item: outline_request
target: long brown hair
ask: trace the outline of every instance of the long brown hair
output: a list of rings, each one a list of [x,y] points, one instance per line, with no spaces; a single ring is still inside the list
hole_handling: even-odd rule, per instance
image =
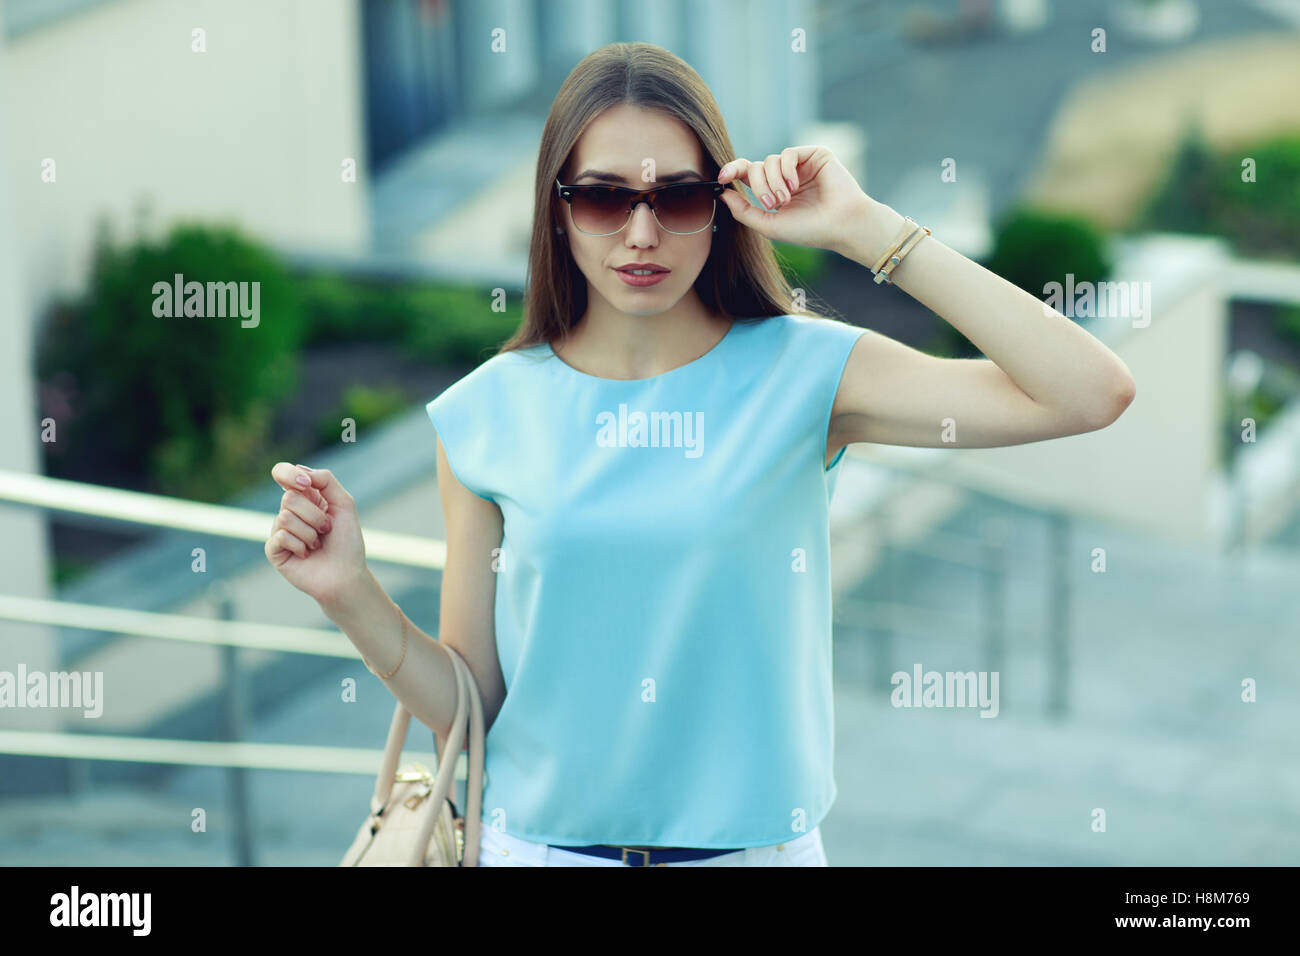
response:
[[[603,110],[623,103],[660,110],[681,120],[694,131],[706,158],[705,177],[716,179],[721,166],[736,156],[715,99],[697,72],[679,57],[664,48],[644,42],[620,42],[607,45],[587,55],[567,77],[555,97],[542,134],[537,165],[534,210],[523,320],[517,332],[499,348],[499,353],[563,339],[587,307],[587,281],[554,227],[563,221],[555,185],[585,127]],[[752,229],[739,227],[722,201],[718,199],[712,249],[693,287],[705,306],[733,319],[765,318],[790,312],[794,294],[778,263],[772,242]],[[800,314],[818,316],[805,307]]]

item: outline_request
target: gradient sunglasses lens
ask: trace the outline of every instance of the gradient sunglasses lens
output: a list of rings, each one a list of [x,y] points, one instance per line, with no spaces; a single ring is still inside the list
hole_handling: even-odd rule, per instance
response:
[[[684,233],[699,231],[709,224],[714,214],[714,183],[701,183],[697,184],[683,184],[668,188],[656,200],[655,211],[661,225],[667,230]]]
[[[622,229],[630,217],[633,202],[639,199],[633,192],[605,186],[571,187],[571,211],[575,225],[584,232],[597,235],[612,234]],[[679,184],[662,188],[655,198],[653,210],[660,225],[670,232],[687,233],[700,231],[710,223],[714,212],[714,183]]]
[[[584,232],[599,235],[617,232],[629,218],[630,198],[611,187],[591,186],[587,187],[571,187],[570,207],[575,225]]]

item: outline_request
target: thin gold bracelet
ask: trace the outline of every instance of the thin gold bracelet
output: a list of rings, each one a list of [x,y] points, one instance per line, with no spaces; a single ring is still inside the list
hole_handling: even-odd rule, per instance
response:
[[[362,658],[363,662],[370,671],[382,679],[388,679],[395,675],[402,665],[404,661],[407,643],[407,636],[406,619],[404,614],[398,605],[390,599],[390,603],[392,603],[399,616],[402,634],[402,644],[401,653],[397,665],[389,672],[385,674],[379,674],[365,659],[363,654]]]
[[[878,273],[915,230],[919,225],[910,217],[904,217],[897,233],[884,252],[870,269],[873,274]]]
[[[904,243],[890,255],[888,261],[877,273],[874,281],[878,284],[882,282],[893,285],[892,273],[897,266],[920,240],[931,234],[931,230],[916,223],[908,217],[908,222],[912,222],[916,228]]]

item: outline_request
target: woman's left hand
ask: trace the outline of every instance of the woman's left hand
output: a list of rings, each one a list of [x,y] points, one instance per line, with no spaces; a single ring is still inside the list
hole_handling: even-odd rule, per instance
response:
[[[859,225],[873,202],[828,148],[820,146],[790,147],[759,162],[738,158],[727,163],[719,170],[718,183],[729,184],[738,180],[746,183],[761,203],[768,196],[776,204],[765,211],[749,203],[737,188],[725,190],[721,196],[737,222],[754,230],[769,239],[809,247],[839,250],[855,225]]]

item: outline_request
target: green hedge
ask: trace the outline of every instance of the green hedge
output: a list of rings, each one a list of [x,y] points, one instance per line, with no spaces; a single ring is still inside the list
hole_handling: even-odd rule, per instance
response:
[[[1300,133],[1290,133],[1218,153],[1208,148],[1198,125],[1186,126],[1170,170],[1145,203],[1134,224],[1139,231],[1171,231],[1227,237],[1240,255],[1300,257],[1300,176]],[[1243,160],[1254,160],[1254,182],[1243,181]]]
[[[411,356],[445,365],[474,364],[486,358],[518,328],[523,316],[518,294],[507,295],[504,311],[492,311],[493,297],[488,290],[446,286],[428,282],[392,283],[358,281],[331,275],[304,277],[299,286],[310,322],[306,344],[346,341],[384,341],[397,343]]]
[[[61,461],[84,459],[85,443],[94,443],[124,471],[147,472],[156,491],[198,497],[218,495],[232,487],[222,477],[265,439],[271,404],[295,388],[296,353],[302,334],[302,314],[293,283],[278,259],[234,228],[179,225],[161,240],[139,239],[116,247],[100,232],[87,289],[79,299],[58,305],[43,337],[38,366],[42,380],[56,379],[74,399],[72,420],[60,423],[58,441],[49,448],[56,472]],[[177,274],[190,283],[227,282],[258,284],[258,323],[246,328],[240,315],[160,316]],[[212,305],[204,294],[202,308]]]
[[[775,241],[774,246],[778,261],[787,279],[793,287],[798,288],[814,283],[825,273],[827,266],[827,254],[826,250],[801,246]]]
[[[1030,205],[1018,205],[1005,212],[996,223],[994,247],[984,265],[993,272],[1040,299],[1045,297],[1048,282],[1065,283],[1067,274],[1073,274],[1075,283],[1102,281],[1110,274],[1111,264],[1105,254],[1105,234],[1084,217],[1041,209]],[[926,350],[941,357],[963,358],[980,356],[979,350],[947,322],[939,321],[935,332],[925,343]]]
[[[1279,309],[1275,320],[1274,327],[1279,334],[1288,339],[1298,347],[1300,347],[1300,306],[1286,306]]]
[[[1045,296],[1045,286],[1050,282],[1065,283],[1067,273],[1072,273],[1076,284],[1083,281],[1097,282],[1105,279],[1112,267],[1105,254],[1105,237],[1101,230],[1082,216],[1054,212],[1027,206],[1018,206],[1001,216],[995,230],[995,244],[986,267],[1039,299]]]
[[[340,419],[348,416],[369,427],[401,408],[404,398],[387,382],[348,389],[323,423],[282,439],[273,438],[274,408],[297,387],[299,350],[315,344],[364,341],[390,343],[401,353],[434,365],[459,367],[482,362],[518,327],[522,311],[513,294],[505,311],[492,311],[492,292],[422,283],[358,281],[332,274],[292,275],[269,249],[231,228],[182,225],[159,240],[139,239],[114,245],[101,233],[85,295],[56,305],[41,339],[39,378],[73,409],[68,421],[57,421],[57,442],[46,446],[50,474],[143,487],[181,497],[217,502],[264,478],[267,460],[294,459],[311,451],[314,440],[338,441]],[[171,285],[179,272],[185,282],[259,282],[260,312],[256,327],[243,327],[239,315],[167,317],[155,314],[155,284]]]
[[[365,430],[409,408],[415,397],[399,386],[388,384],[373,387],[362,384],[352,384],[345,389],[342,400],[334,410],[321,417],[316,426],[316,440],[321,447],[338,443],[343,433],[343,420],[352,418],[356,441],[360,440]]]

